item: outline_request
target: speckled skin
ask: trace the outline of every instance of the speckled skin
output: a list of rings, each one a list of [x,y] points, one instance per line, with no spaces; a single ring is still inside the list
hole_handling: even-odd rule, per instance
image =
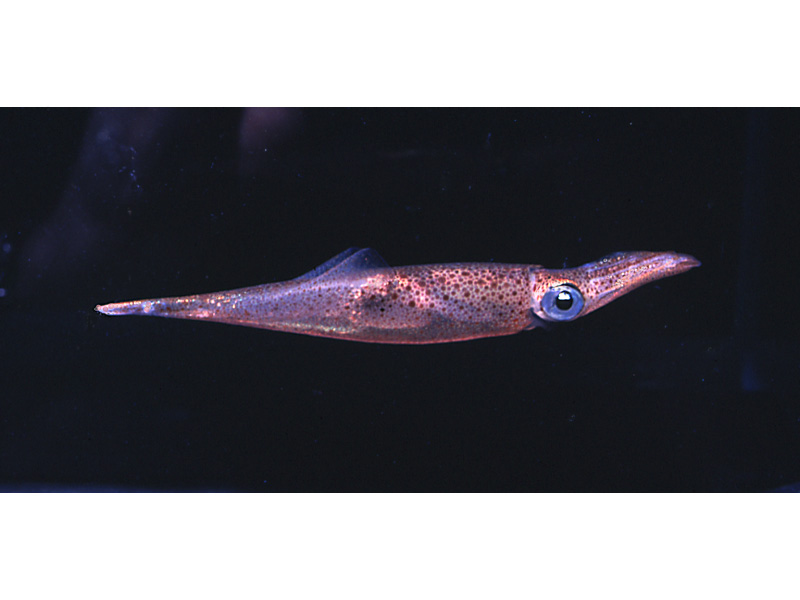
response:
[[[383,261],[374,251],[351,249],[320,267],[317,271],[294,280],[222,292],[189,296],[117,303],[97,307],[98,312],[111,315],[133,314],[204,320],[363,342],[406,344],[440,343],[506,335],[533,328],[541,321],[553,320],[541,309],[542,297],[554,285],[568,283],[582,292],[585,304],[578,316],[583,316],[647,282],[683,272],[700,264],[691,257],[670,252],[637,252],[619,253],[574,269],[549,270],[539,266],[489,263],[459,263],[400,267],[376,266]]]

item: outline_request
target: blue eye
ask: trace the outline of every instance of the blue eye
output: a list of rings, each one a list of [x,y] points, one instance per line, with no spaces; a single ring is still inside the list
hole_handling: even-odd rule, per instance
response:
[[[550,288],[544,295],[542,299],[541,307],[544,313],[551,319],[557,321],[568,321],[577,317],[580,313],[584,305],[584,300],[582,295],[578,289],[568,284],[562,284]]]

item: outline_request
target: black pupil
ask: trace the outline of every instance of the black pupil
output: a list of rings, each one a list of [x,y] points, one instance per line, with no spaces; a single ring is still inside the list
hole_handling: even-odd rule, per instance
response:
[[[555,302],[556,307],[560,310],[565,311],[570,309],[573,303],[573,299],[571,293],[568,291],[560,291],[557,296]]]

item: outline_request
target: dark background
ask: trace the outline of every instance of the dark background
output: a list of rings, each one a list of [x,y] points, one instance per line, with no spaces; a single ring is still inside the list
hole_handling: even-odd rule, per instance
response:
[[[791,489],[800,481],[800,361],[796,312],[799,164],[798,111],[769,110],[5,110],[0,111],[0,481],[4,490],[488,491],[745,491]],[[103,317],[92,310],[97,303],[214,291],[294,278],[350,246],[374,247],[392,265],[483,260],[573,267],[619,250],[676,250],[701,259],[702,268],[649,285],[576,322],[508,337],[430,346],[370,345],[181,320]]]

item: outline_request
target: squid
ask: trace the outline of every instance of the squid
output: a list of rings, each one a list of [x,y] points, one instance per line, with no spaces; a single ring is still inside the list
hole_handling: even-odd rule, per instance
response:
[[[373,248],[349,248],[306,274],[291,280],[219,292],[112,303],[97,306],[95,310],[106,315],[138,315],[209,321],[315,336],[372,343],[401,344],[433,344],[509,335],[554,323],[571,321],[585,316],[646,283],[683,273],[702,264],[694,257],[674,252],[618,252],[575,268],[548,269],[536,264],[458,263],[390,267]]]

